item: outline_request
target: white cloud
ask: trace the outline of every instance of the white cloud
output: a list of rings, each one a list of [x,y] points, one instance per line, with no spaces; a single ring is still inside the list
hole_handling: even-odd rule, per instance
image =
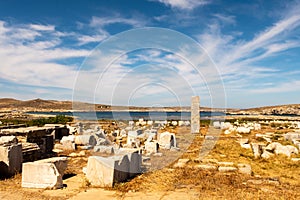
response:
[[[146,22],[137,18],[126,18],[116,15],[117,16],[105,17],[92,17],[90,24],[93,27],[102,27],[113,24],[125,24],[129,25],[133,27],[142,27],[144,26]]]
[[[34,30],[39,31],[55,31],[55,26],[51,25],[46,25],[34,24],[30,24],[29,27]]]
[[[174,8],[185,10],[191,10],[197,7],[209,4],[210,2],[211,1],[203,0],[156,0],[159,1],[159,2],[164,4],[171,7]]]
[[[59,64],[59,62],[65,59],[79,58],[87,56],[90,52],[88,50],[80,49],[75,49],[58,47],[62,42],[60,37],[56,35],[54,27],[50,25],[46,26],[36,25],[10,25],[2,21],[0,24],[0,59],[2,63],[0,70],[0,79],[19,85],[39,86],[48,87],[67,88],[72,89],[77,71],[77,66]],[[49,35],[48,31],[53,31]]]

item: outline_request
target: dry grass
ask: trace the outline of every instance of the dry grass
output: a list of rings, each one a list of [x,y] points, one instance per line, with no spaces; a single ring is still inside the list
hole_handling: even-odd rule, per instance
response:
[[[224,161],[237,163],[246,163],[252,165],[253,176],[247,176],[236,173],[226,174],[215,171],[211,172],[194,168],[192,166],[197,164],[200,150],[203,142],[203,137],[197,135],[193,138],[193,142],[189,145],[187,151],[180,157],[184,158],[188,158],[193,162],[189,162],[186,168],[173,169],[169,167],[159,170],[141,175],[126,183],[117,184],[114,189],[124,194],[129,191],[153,192],[158,191],[175,191],[183,188],[188,190],[192,189],[198,191],[200,199],[298,199],[300,192],[300,164],[292,161],[287,157],[279,155],[267,160],[261,159],[255,159],[251,150],[242,148],[236,141],[238,139],[228,136],[224,136],[220,137],[212,151],[211,150],[207,158],[213,158],[219,161]],[[259,184],[247,182],[249,180],[259,180]],[[253,134],[246,137],[253,138]],[[180,138],[185,136],[178,135]]]

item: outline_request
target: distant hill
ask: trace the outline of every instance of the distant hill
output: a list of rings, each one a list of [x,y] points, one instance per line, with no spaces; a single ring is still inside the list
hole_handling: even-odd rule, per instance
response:
[[[101,104],[94,104],[78,102],[50,100],[36,99],[24,101],[10,98],[0,98],[0,111],[20,111],[27,112],[31,111],[36,112],[52,112],[73,111],[73,106],[79,111],[88,111],[92,110],[101,111],[109,111],[113,110],[124,111],[126,110],[137,111],[189,111],[191,107],[136,107],[132,106],[128,107],[124,106],[113,106]],[[268,106],[255,108],[243,109],[226,109],[226,112],[234,114],[247,114],[251,115],[255,114],[270,115],[278,114],[276,115],[300,115],[300,104],[289,104],[291,105],[286,105]],[[224,111],[224,109],[213,109],[206,107],[200,107],[200,111]]]
[[[79,111],[88,111],[92,110],[101,111],[109,111],[113,110],[124,111],[126,110],[137,111],[189,111],[191,107],[141,107],[129,106],[131,107],[123,106],[115,106],[100,104],[93,104],[80,102],[64,101],[50,100],[36,99],[24,101],[8,98],[2,98],[0,101],[0,111],[13,111],[13,110],[17,111],[30,112],[28,111],[37,112],[49,112],[54,111],[52,112],[70,111],[74,108]],[[211,111],[211,109],[206,107],[200,107],[200,110],[205,111]],[[225,109],[214,109],[214,111],[222,111]]]

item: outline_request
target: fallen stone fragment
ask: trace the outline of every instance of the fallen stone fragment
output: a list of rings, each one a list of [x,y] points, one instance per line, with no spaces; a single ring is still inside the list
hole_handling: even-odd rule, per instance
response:
[[[274,156],[274,154],[269,152],[270,151],[265,150],[261,156],[261,157],[265,159],[269,159],[270,157]]]
[[[251,175],[252,174],[252,170],[251,165],[247,164],[238,164],[238,172],[244,174]]]
[[[213,170],[211,171],[217,170],[217,166],[208,164],[199,164],[201,165],[197,165],[194,167],[200,169],[205,170]]]
[[[219,172],[233,172],[237,171],[237,168],[235,167],[230,167],[220,166],[218,169]]]

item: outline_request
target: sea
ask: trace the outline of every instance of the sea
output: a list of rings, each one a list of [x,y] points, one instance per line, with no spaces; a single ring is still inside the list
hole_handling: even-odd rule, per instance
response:
[[[190,120],[191,114],[190,112],[159,112],[153,111],[149,112],[121,111],[108,111],[104,112],[103,111],[99,112],[28,112],[28,114],[54,115],[58,115],[73,116],[80,120],[133,120],[137,120],[142,118],[145,120]],[[208,119],[214,117],[221,117],[227,115],[223,112],[200,112],[200,118],[204,119]]]

